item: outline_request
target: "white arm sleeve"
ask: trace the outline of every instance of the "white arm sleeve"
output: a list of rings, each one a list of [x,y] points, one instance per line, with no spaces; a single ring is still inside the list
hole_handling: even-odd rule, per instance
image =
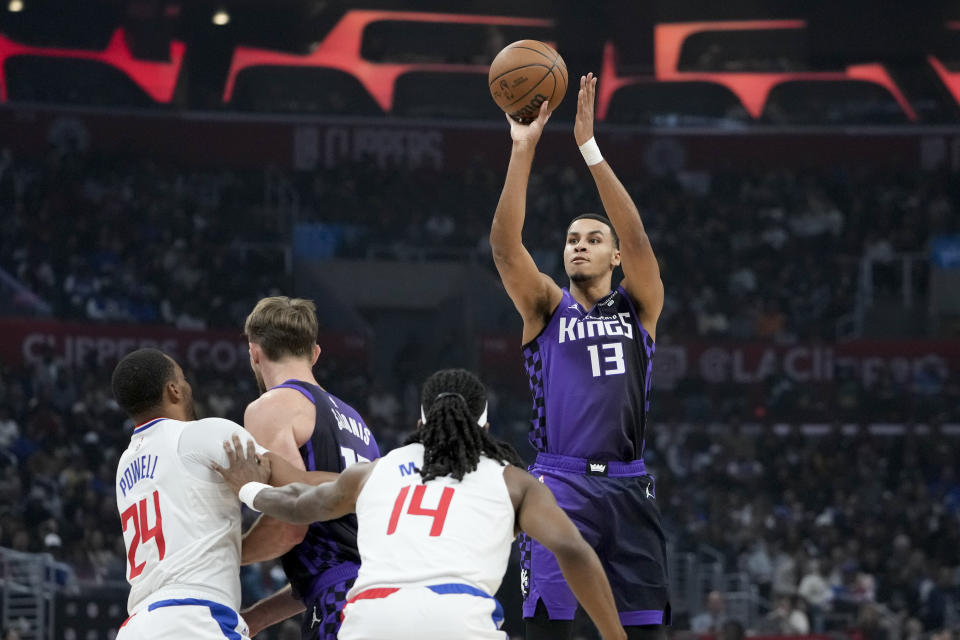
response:
[[[227,455],[223,448],[223,442],[229,440],[236,434],[245,448],[248,441],[254,441],[258,455],[264,455],[268,451],[255,442],[252,436],[238,424],[222,418],[206,418],[194,422],[182,431],[178,446],[178,453],[182,462],[190,474],[201,480],[218,483],[223,481],[222,477],[209,467],[212,461],[223,467],[228,465]]]

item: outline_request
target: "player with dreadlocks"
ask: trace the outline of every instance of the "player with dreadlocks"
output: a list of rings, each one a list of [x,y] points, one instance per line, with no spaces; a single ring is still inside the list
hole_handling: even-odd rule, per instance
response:
[[[422,468],[418,468],[422,481],[426,482],[446,475],[461,481],[468,472],[476,471],[481,455],[501,463],[519,465],[523,464],[515,450],[509,444],[491,438],[488,427],[477,429],[477,423],[486,425],[487,408],[485,388],[474,375],[462,369],[449,369],[436,372],[426,382],[422,391],[422,414],[419,428],[406,440],[405,445],[422,444],[424,449],[424,459]],[[430,408],[430,420],[427,419],[426,406]],[[471,418],[473,414],[481,416],[477,421]]]
[[[421,419],[406,444],[376,461],[352,465],[336,481],[318,486],[297,483],[274,489],[257,482],[256,460],[237,445],[228,446],[230,466],[216,468],[248,506],[285,522],[302,523],[334,519],[355,511],[358,519],[358,543],[361,565],[357,581],[348,594],[339,640],[382,639],[397,640],[504,639],[502,609],[493,596],[502,581],[514,536],[522,530],[554,553],[565,578],[605,639],[627,639],[616,611],[611,589],[598,558],[543,484],[514,464],[516,455],[512,448],[488,436],[486,389],[477,377],[465,370],[441,370],[429,377],[422,390]]]

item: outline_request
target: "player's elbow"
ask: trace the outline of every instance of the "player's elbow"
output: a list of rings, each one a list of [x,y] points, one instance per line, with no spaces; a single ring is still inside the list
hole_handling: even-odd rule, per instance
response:
[[[620,245],[621,251],[630,254],[638,255],[642,251],[649,250],[651,244],[649,236],[644,229],[640,228],[626,233],[620,236]]]
[[[495,264],[500,269],[509,268],[518,254],[519,251],[522,250],[522,245],[516,244],[510,244],[504,241],[495,242],[491,238],[491,254]]]
[[[303,541],[306,536],[309,526],[308,524],[286,524],[281,530],[278,542],[289,550]]]
[[[588,558],[592,550],[589,545],[578,531],[575,530],[571,532],[563,535],[558,535],[549,540],[540,542],[552,552],[560,564],[576,564],[583,561]]]
[[[508,228],[504,225],[495,223],[491,228],[489,239],[492,252],[495,258],[499,255],[502,258],[508,257],[514,253],[518,247],[522,247],[522,241],[516,231]]]
[[[590,562],[592,552],[591,548],[582,537],[565,539],[557,544],[551,549],[557,560],[558,564],[562,569],[566,567],[580,567],[584,566]]]

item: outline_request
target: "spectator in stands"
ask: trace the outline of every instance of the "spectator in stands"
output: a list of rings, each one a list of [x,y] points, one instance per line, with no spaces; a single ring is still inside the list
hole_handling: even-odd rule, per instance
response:
[[[726,608],[726,602],[724,594],[718,591],[712,591],[708,594],[706,610],[695,616],[691,621],[691,628],[694,632],[701,633],[720,634],[723,626],[728,620]]]
[[[795,597],[789,596],[779,596],[772,611],[766,616],[759,626],[758,632],[766,635],[783,636],[808,635],[810,629],[809,623],[806,613],[796,605]]]
[[[21,640],[22,637],[16,628],[10,627],[3,630],[2,634],[0,634],[0,639],[5,640]]]
[[[718,636],[718,640],[744,640],[746,635],[744,625],[740,622],[736,620],[728,620],[722,623]]]
[[[806,604],[814,633],[823,633],[824,616],[829,611],[833,595],[832,590],[823,575],[821,568],[820,561],[816,559],[810,559],[807,563],[806,572],[800,580],[797,591],[799,596]]]
[[[7,449],[12,446],[19,436],[20,432],[19,426],[11,416],[10,408],[6,405],[0,403],[0,450]]]

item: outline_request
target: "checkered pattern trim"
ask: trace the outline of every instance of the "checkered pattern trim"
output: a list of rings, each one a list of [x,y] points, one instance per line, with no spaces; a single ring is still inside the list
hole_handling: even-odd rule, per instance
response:
[[[304,540],[283,556],[282,563],[286,574],[296,592],[301,597],[309,597],[317,577],[349,560],[356,552],[341,545],[334,539],[328,523],[312,523],[309,528]]]
[[[523,601],[528,598],[530,591],[530,575],[532,563],[532,542],[530,537],[522,532],[517,538],[520,555],[520,572],[521,590]]]
[[[649,412],[650,408],[650,400],[652,384],[653,355],[655,350],[655,345],[653,339],[648,333],[644,332],[643,341],[646,358],[646,366],[644,379],[645,381],[644,399],[645,405],[645,412]]]
[[[542,356],[538,340],[534,340],[524,348],[523,352],[525,369],[527,374],[533,399],[531,422],[531,431],[529,435],[529,441],[537,451],[546,451],[547,444],[546,419]]]
[[[355,581],[355,577],[334,584],[320,594],[312,604],[312,617],[310,609],[304,615],[304,627],[302,636],[303,640],[336,640],[341,624],[341,613],[347,601],[347,593]]]

